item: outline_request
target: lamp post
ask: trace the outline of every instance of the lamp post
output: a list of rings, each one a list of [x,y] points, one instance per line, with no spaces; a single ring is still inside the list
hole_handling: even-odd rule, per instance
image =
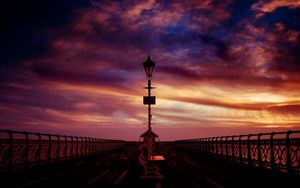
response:
[[[151,105],[155,105],[156,101],[155,98],[156,100],[155,96],[151,96],[151,89],[155,88],[153,87],[151,87],[151,83],[152,75],[155,65],[155,64],[150,58],[150,56],[149,55],[147,59],[143,64],[143,65],[146,75],[148,82],[148,86],[143,88],[148,89],[148,95],[143,97],[143,103],[144,105],[148,105],[148,130],[141,135],[140,137],[143,137],[144,144],[147,151],[146,153],[149,160],[151,161],[154,148],[155,138],[159,136],[152,131],[151,122],[152,115],[151,114]]]
[[[155,96],[151,96],[151,89],[154,89],[154,87],[151,87],[151,83],[152,75],[155,65],[155,63],[150,59],[149,55],[147,59],[143,64],[143,66],[147,77],[148,85],[148,86],[143,88],[148,89],[148,95],[143,97],[143,103],[144,105],[148,105],[148,127],[147,131],[143,133],[140,137],[144,138],[143,139],[143,145],[141,145],[141,153],[139,157],[139,161],[144,167],[144,175],[140,178],[147,179],[153,179],[156,181],[156,185],[160,185],[160,184],[159,180],[163,179],[163,177],[159,172],[159,165],[156,161],[165,159],[161,156],[159,156],[153,155],[155,140],[155,139],[159,136],[152,131],[151,122],[152,115],[151,114],[151,105],[155,105],[156,101],[155,100]]]
[[[152,130],[151,123],[151,117],[152,119],[151,110],[151,104],[155,104],[155,96],[151,96],[151,89],[155,88],[153,87],[151,87],[151,82],[153,70],[154,70],[155,64],[150,58],[150,56],[148,56],[148,58],[143,64],[144,69],[147,77],[148,83],[148,87],[145,87],[145,89],[148,89],[148,96],[144,97],[144,104],[148,104],[148,130]]]

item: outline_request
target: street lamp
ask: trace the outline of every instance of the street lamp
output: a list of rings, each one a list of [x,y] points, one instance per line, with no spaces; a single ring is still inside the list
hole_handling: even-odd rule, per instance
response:
[[[155,65],[155,64],[150,58],[150,56],[149,55],[147,59],[143,64],[143,66],[147,77],[148,83],[148,87],[145,87],[145,89],[148,89],[148,96],[144,96],[144,105],[148,105],[148,129],[150,130],[152,129],[151,124],[151,117],[152,119],[151,110],[151,104],[155,104],[155,96],[151,96],[151,89],[155,88],[153,87],[151,87],[151,83],[152,75]]]
[[[150,58],[150,57],[149,55],[147,59],[143,64],[144,68],[148,81],[150,80],[151,81],[153,71],[155,66],[155,62],[153,62]]]
[[[148,105],[148,130],[141,135],[140,137],[143,137],[145,146],[146,146],[148,158],[150,158],[152,157],[152,153],[154,149],[154,145],[155,139],[156,138],[159,136],[152,131],[151,122],[152,115],[151,114],[151,105],[155,105],[156,101],[156,100],[155,96],[151,96],[151,89],[155,88],[153,87],[151,87],[151,83],[152,75],[155,65],[155,64],[150,58],[150,56],[149,55],[147,59],[143,64],[143,65],[147,78],[148,82],[148,86],[143,88],[148,89],[148,96],[144,96],[143,99],[143,103],[144,105]]]
[[[143,140],[144,144],[142,152],[139,157],[139,161],[144,167],[144,171],[145,169],[144,175],[140,178],[153,179],[163,179],[163,178],[159,172],[159,167],[157,163],[154,161],[160,160],[164,160],[163,156],[159,156],[153,155],[154,148],[155,144],[155,140],[158,136],[157,134],[152,131],[151,124],[151,117],[152,119],[151,110],[151,105],[155,105],[156,101],[156,100],[155,96],[151,96],[151,89],[154,89],[154,87],[151,87],[151,83],[152,75],[155,65],[155,63],[150,59],[149,55],[147,59],[143,64],[143,65],[147,78],[148,82],[148,86],[143,88],[148,89],[148,96],[144,96],[143,99],[143,103],[144,105],[148,105],[148,130],[141,135],[139,136],[143,138]]]

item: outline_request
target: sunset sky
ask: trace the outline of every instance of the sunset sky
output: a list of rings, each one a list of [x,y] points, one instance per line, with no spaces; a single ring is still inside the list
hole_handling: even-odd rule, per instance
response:
[[[164,140],[252,133],[300,129],[300,0],[225,0],[221,1],[211,0],[194,1],[190,0],[163,1],[153,0],[137,1],[57,0],[5,0],[0,3],[0,18],[1,22],[0,37],[0,129],[7,129],[130,140],[138,140],[140,134],[147,129],[147,106],[142,105],[142,96],[148,93],[143,87],[148,83],[142,65],[149,54],[156,64],[151,84],[157,88],[152,92],[158,99],[153,109],[153,130]]]

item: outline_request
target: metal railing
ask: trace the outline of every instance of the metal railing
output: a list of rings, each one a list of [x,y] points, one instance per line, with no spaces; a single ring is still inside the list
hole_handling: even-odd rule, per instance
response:
[[[114,151],[121,148],[125,146],[125,141],[119,140],[100,139],[100,138],[83,137],[60,135],[44,134],[40,133],[26,132],[6,130],[0,130],[0,171],[10,171],[14,169],[25,168],[32,166],[52,163],[70,159],[94,155],[103,152]]]
[[[300,175],[300,130],[295,131],[278,132],[243,135],[224,136],[218,137],[200,138],[184,140],[178,140],[174,142],[175,148],[179,149],[223,158],[237,162],[254,166],[271,169],[273,170],[286,172],[290,174],[296,174]]]

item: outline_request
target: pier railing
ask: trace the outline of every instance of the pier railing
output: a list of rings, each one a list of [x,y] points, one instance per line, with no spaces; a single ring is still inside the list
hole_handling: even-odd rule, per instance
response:
[[[300,175],[300,130],[295,131],[278,132],[243,135],[224,136],[218,137],[200,138],[184,140],[179,140],[175,141],[175,147],[179,149],[207,155],[219,157],[237,162],[260,167]]]
[[[87,156],[91,156],[103,152],[114,151],[124,147],[126,141],[118,140],[113,140],[97,138],[60,135],[45,134],[41,133],[26,132],[6,130],[0,130],[0,171],[9,171],[14,169],[25,168],[32,166],[46,164],[50,164],[55,162]]]

